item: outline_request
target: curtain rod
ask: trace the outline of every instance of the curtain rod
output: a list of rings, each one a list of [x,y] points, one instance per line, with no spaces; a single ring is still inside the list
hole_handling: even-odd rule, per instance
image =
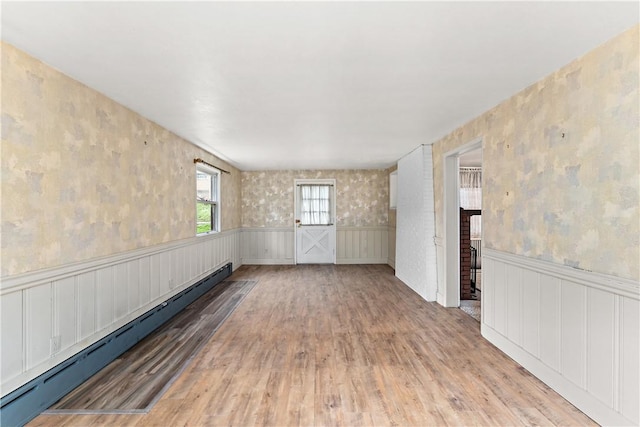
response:
[[[230,174],[232,173],[228,171],[218,167],[212,164],[207,162],[204,160],[200,158],[196,158],[195,160],[194,158],[194,163],[201,163],[214,168],[224,173]]]

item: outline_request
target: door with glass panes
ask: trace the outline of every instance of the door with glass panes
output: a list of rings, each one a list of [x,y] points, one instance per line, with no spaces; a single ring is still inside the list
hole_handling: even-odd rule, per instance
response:
[[[315,180],[300,180],[295,180],[295,226],[296,248],[296,263],[303,264],[335,263],[336,259],[335,247],[336,237],[335,214],[335,179]]]

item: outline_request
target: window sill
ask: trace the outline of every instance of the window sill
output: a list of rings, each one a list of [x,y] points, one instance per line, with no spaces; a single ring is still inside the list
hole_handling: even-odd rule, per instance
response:
[[[221,232],[217,231],[208,231],[210,232],[198,233],[197,232],[196,237],[201,237],[210,235],[214,234],[218,234]]]

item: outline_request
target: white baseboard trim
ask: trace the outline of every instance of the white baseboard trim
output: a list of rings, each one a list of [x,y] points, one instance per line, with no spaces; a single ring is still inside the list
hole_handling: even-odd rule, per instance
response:
[[[577,386],[557,372],[495,330],[483,323],[481,327],[481,334],[485,338],[543,382],[561,395],[567,400],[601,425],[632,426],[636,424],[608,407],[586,391]]]
[[[344,265],[363,264],[388,264],[388,260],[386,259],[355,258],[350,258],[348,259],[337,259],[336,264]]]
[[[295,263],[293,259],[242,259],[242,265],[294,265]],[[361,259],[340,259],[336,260],[336,265],[347,265],[370,264],[389,264],[388,259],[369,259],[363,258]]]
[[[295,264],[293,259],[242,259],[242,265],[291,265]]]

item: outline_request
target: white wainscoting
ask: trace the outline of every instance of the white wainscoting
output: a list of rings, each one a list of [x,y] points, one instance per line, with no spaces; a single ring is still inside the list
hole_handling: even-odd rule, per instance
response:
[[[385,264],[389,263],[388,226],[373,226],[371,227],[337,227],[336,234],[336,264]],[[242,265],[279,264],[294,264],[295,237],[293,228],[242,228]]]
[[[444,270],[445,272],[444,263],[445,252],[444,243],[444,239],[439,236],[434,236],[434,244],[436,248],[436,261],[437,283],[437,295],[436,300],[441,306],[447,307],[446,302],[446,297],[444,277]]]
[[[640,377],[640,284],[635,281],[585,271],[484,248],[483,258],[482,335],[600,424],[605,425],[639,425]]]
[[[391,266],[391,267],[395,269],[396,255],[396,227],[388,226],[388,260],[387,264]]]
[[[277,264],[294,264],[294,231],[293,227],[287,227],[285,228],[243,228],[241,233],[242,237],[241,241],[242,253],[242,263],[246,265]]]
[[[388,244],[388,226],[373,226],[371,227],[338,227],[336,239],[336,264],[387,264],[389,259]]]
[[[3,396],[33,379],[112,332],[228,263],[232,261],[234,269],[240,267],[240,234],[238,229],[220,233],[192,238],[79,263],[3,278],[0,287],[1,321],[1,389]]]

